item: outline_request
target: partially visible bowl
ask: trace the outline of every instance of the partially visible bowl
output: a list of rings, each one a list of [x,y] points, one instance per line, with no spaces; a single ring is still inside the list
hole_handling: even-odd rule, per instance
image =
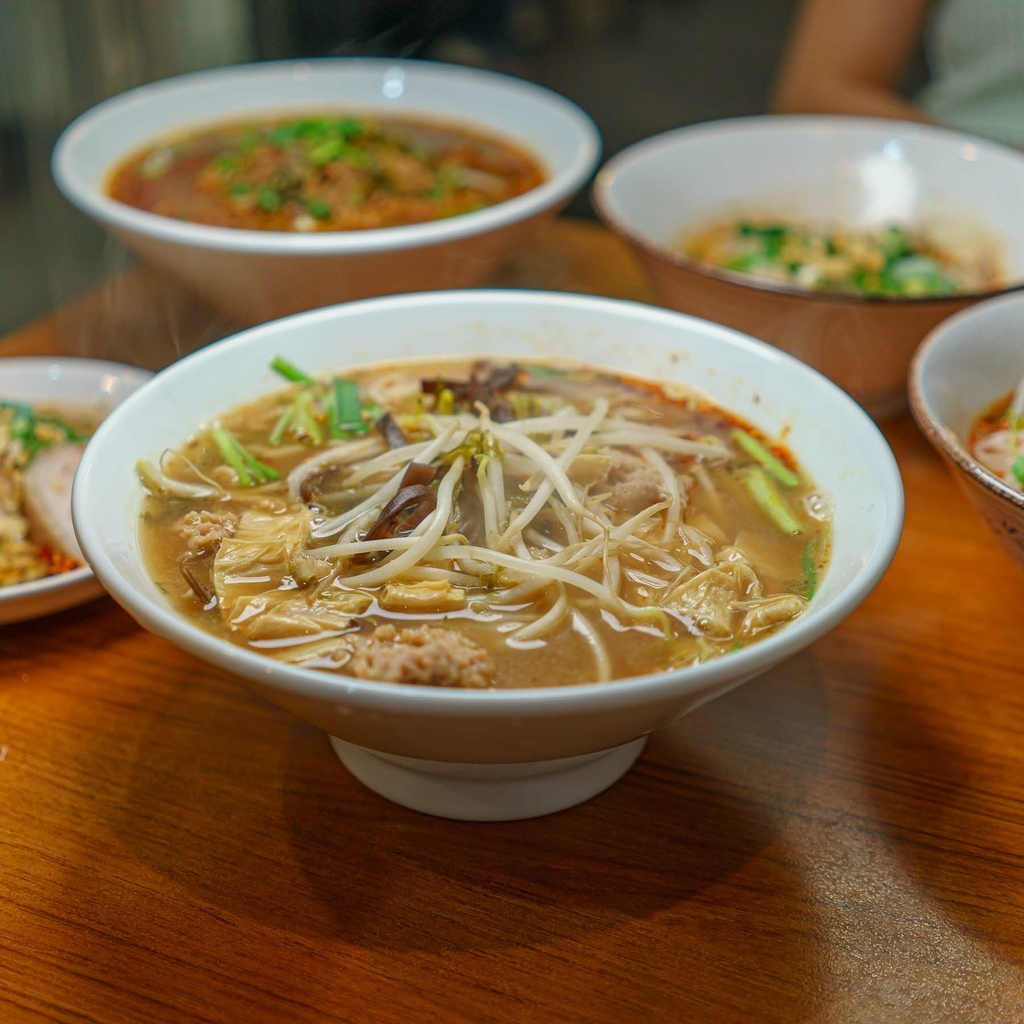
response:
[[[910,404],[913,416],[926,437],[943,458],[958,483],[1015,561],[1024,569],[1024,496],[979,464],[966,448],[973,422],[1017,385],[1024,375],[1024,295],[1012,295],[982,303],[955,316],[932,331],[913,359],[909,379]]]
[[[590,117],[567,99],[529,82],[478,69],[418,61],[344,58],[246,65],[190,74],[141,87],[103,102],[78,118],[61,136],[53,154],[53,173],[59,188],[70,201],[110,230],[144,260],[164,270],[240,324],[251,324],[339,301],[409,291],[478,285],[543,220],[552,216],[584,185],[596,165],[601,145]],[[195,224],[151,214],[111,199],[105,192],[106,179],[120,162],[150,142],[208,124],[250,116],[302,111],[339,109],[395,117],[416,117],[478,128],[514,142],[538,158],[547,171],[547,180],[535,189],[495,206],[443,220],[372,230],[303,233],[240,230]]]
[[[255,690],[328,732],[344,764],[370,788],[406,806],[449,817],[494,820],[534,816],[573,806],[617,781],[638,756],[649,733],[779,663],[830,631],[870,593],[894,555],[901,530],[903,505],[900,475],[886,441],[861,409],[826,379],[780,351],[717,325],[640,304],[552,293],[478,290],[378,299],[320,310],[253,329],[192,354],[163,372],[103,425],[87,451],[74,488],[74,518],[80,541],[104,586],[142,625],[197,656],[244,679]],[[144,493],[134,471],[136,460],[178,445],[203,421],[275,386],[269,363],[281,351],[311,372],[414,356],[485,355],[525,360],[558,356],[664,381],[688,382],[772,436],[784,436],[801,463],[832,500],[835,512],[830,562],[808,610],[792,624],[755,644],[694,667],[605,683],[535,689],[473,690],[372,682],[283,664],[206,632],[174,610],[153,580],[141,555],[137,524]]]
[[[767,341],[811,364],[840,385],[878,419],[887,419],[906,409],[906,375],[914,351],[931,327],[983,297],[1024,286],[1024,210],[1017,198],[1024,193],[1024,155],[1003,146],[939,128],[889,120],[842,117],[764,116],[721,121],[674,130],[636,144],[613,158],[597,175],[593,200],[602,219],[632,245],[663,301],[673,308],[720,322]],[[909,299],[848,297],[788,288],[745,275],[709,267],[682,255],[683,238],[716,220],[753,212],[792,221],[867,228],[894,222],[917,228],[954,222],[994,238],[1005,269],[1006,286],[978,295]]]
[[[153,375],[148,371],[117,363],[88,359],[32,357],[0,358],[0,400],[78,410],[100,419]],[[85,565],[57,574],[26,582],[0,587],[0,624],[19,622],[69,608],[99,596],[103,590],[89,567]]]

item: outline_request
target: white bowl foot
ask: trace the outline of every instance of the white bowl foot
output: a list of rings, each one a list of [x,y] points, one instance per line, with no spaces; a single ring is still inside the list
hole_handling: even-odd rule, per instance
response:
[[[366,749],[331,736],[331,746],[344,765],[359,781],[378,794],[407,808],[446,818],[477,821],[515,820],[545,815],[577,805],[605,790],[625,774],[642,752],[647,737],[611,749],[574,757],[532,763],[485,765],[440,762],[396,756]]]

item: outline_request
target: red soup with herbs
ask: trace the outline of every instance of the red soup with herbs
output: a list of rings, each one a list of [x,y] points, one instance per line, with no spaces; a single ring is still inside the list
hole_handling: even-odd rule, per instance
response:
[[[546,176],[537,160],[522,150],[494,136],[450,126],[333,113],[314,116],[221,124],[159,142],[136,154],[114,170],[107,189],[111,198],[152,213],[201,224],[244,229],[311,232],[378,228],[429,221],[467,213],[508,200],[541,184]]]

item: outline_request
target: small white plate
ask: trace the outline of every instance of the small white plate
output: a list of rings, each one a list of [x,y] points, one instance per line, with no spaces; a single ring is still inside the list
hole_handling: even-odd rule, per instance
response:
[[[153,375],[149,371],[118,363],[89,359],[0,357],[0,400],[23,402],[32,405],[42,404],[75,409],[94,409],[101,418]],[[63,573],[24,583],[0,587],[0,624],[22,621],[65,609],[95,598],[104,591],[90,569],[83,566]]]

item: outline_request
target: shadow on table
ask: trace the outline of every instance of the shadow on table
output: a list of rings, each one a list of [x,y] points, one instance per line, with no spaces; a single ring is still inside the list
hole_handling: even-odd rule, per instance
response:
[[[575,809],[532,821],[492,824],[451,822],[401,809],[365,789],[340,766],[322,733],[248,694],[217,671],[197,662],[187,679],[180,666],[118,694],[134,710],[110,718],[95,746],[78,751],[79,769],[95,780],[96,811],[133,860],[164,877],[161,899],[182,900],[322,946],[359,947],[409,973],[429,970],[421,956],[493,951],[532,962],[554,943],[585,950],[605,948],[624,971],[646,973],[648,986],[667,969],[683,988],[724,994],[749,973],[785,997],[785,1021],[802,1019],[800,985],[819,974],[815,916],[797,858],[782,835],[792,816],[802,813],[818,776],[829,727],[829,709],[815,654],[810,650],[653,736],[640,763],[608,792]],[[674,964],[644,972],[645,959],[669,956]],[[786,963],[779,977],[765,965]],[[671,934],[671,950],[657,948]]]
[[[928,684],[928,665],[903,666],[923,676],[913,689],[924,698],[911,701],[896,683],[877,691],[868,710],[870,726],[865,732],[866,761],[882,768],[861,780],[876,811],[876,824],[919,886],[941,907],[942,914],[953,917],[977,937],[1019,960],[1024,946],[1024,921],[1019,910],[1024,903],[1024,802],[1020,782],[1024,772],[1024,692],[1011,693],[1005,683],[987,691],[984,663],[974,666],[977,675],[964,677],[958,691],[950,679],[937,674],[933,686]]]
[[[810,654],[714,703],[654,736],[639,764],[610,790],[582,806],[544,818],[500,824],[463,823],[435,819],[398,808],[369,792],[351,806],[351,778],[323,774],[322,751],[299,739],[293,744],[288,774],[293,783],[284,805],[296,857],[340,932],[350,941],[371,947],[472,948],[531,943],[603,929],[630,919],[646,918],[708,893],[773,842],[814,781],[828,717]],[[794,870],[781,870],[776,881],[783,890],[799,890],[801,882]],[[761,910],[756,895],[746,894],[755,915]],[[458,930],[463,915],[473,929]]]

